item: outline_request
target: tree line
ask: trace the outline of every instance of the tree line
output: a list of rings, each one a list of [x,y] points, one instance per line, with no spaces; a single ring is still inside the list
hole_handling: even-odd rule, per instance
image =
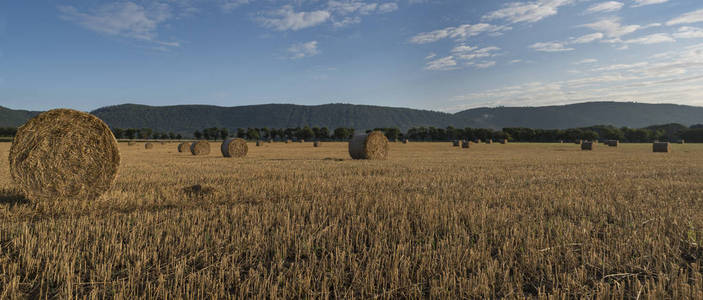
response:
[[[427,127],[415,127],[408,129],[404,134],[399,128],[373,128],[383,132],[390,140],[407,139],[414,141],[432,141],[505,139],[515,142],[546,142],[588,140],[618,140],[624,142],[679,141],[684,140],[688,142],[703,142],[703,124],[694,125],[689,127],[675,123],[638,128],[618,127],[603,125],[579,128],[563,129],[536,129],[520,127],[504,128],[500,130],[481,128],[457,128],[450,126],[445,128]],[[354,135],[355,129],[342,127],[331,130],[326,127],[310,127],[306,126],[293,128],[239,128],[232,130],[214,127],[194,131],[192,138],[213,140],[237,137],[252,140],[281,140],[292,139],[315,140],[347,140]],[[159,132],[149,128],[112,128],[113,133],[117,139],[183,139],[183,135],[172,132]],[[16,135],[18,129],[14,127],[0,127],[0,137],[12,137]]]

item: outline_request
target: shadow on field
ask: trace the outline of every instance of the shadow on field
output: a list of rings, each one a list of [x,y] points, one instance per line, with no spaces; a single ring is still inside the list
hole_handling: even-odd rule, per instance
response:
[[[17,205],[24,205],[29,203],[29,200],[25,198],[22,194],[15,190],[9,189],[0,189],[0,205],[8,205],[12,206]]]

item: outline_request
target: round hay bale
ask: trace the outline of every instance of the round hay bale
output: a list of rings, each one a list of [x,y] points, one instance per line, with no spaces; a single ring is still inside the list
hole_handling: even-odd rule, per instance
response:
[[[291,142],[291,141],[292,140],[288,139],[284,142],[287,144]]]
[[[653,152],[658,152],[667,153],[671,151],[670,144],[667,142],[657,142],[653,143]]]
[[[508,142],[508,140],[506,139],[503,139],[499,140],[499,143],[502,144],[507,144]]]
[[[404,139],[403,142],[403,144],[407,144],[408,143],[408,139]]]
[[[466,140],[465,140],[461,142],[461,148],[467,149],[470,148],[470,142]]]
[[[189,150],[189,146],[190,146],[188,142],[183,142],[178,145],[178,152],[183,153],[181,152],[185,152]]]
[[[492,144],[492,140],[490,139],[489,139],[484,142],[487,144]]]
[[[313,146],[316,147],[320,147],[320,141],[314,141]]]
[[[190,146],[190,151],[192,155],[208,155],[210,152],[210,145],[207,141],[203,140],[198,140],[200,141],[193,142]]]
[[[19,128],[10,149],[9,160],[10,173],[13,180],[28,199],[36,201],[73,199],[90,200],[98,198],[110,188],[115,180],[120,162],[120,156],[116,139],[107,125],[100,119],[90,114],[68,109],[55,109],[38,115]]]
[[[388,158],[389,147],[389,143],[385,135],[380,131],[374,131],[367,134],[362,134],[356,135],[349,141],[349,150],[350,156],[354,159],[361,159],[384,160]]]
[[[594,146],[594,143],[589,141],[585,141],[581,143],[581,150],[593,150]]]
[[[148,142],[144,144],[146,150],[147,149],[152,149],[154,148],[154,144],[149,142]]]
[[[245,157],[248,151],[248,147],[246,141],[240,138],[236,138],[234,139],[228,139],[224,141],[221,146],[221,152],[224,157],[234,157],[238,158]]]
[[[303,143],[306,141],[304,139],[300,139],[299,141],[298,139],[298,143]]]

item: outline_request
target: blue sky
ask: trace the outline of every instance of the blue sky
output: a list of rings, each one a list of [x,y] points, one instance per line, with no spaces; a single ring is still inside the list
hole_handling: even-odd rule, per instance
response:
[[[0,2],[0,105],[12,108],[42,110],[61,106],[84,110],[128,102],[153,105],[206,104],[229,106],[269,103],[321,104],[335,102],[409,107],[452,112],[480,106],[537,106],[592,101],[627,101],[703,105],[703,0],[616,0],[457,1],[389,0],[348,1],[338,0],[209,0],[79,1],[36,0]]]

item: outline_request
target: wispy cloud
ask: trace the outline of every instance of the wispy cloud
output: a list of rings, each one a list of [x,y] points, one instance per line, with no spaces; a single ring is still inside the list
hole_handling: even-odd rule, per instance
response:
[[[457,62],[455,61],[453,56],[448,56],[446,57],[445,57],[433,60],[426,63],[425,69],[428,70],[438,71],[443,70],[452,70],[457,69]]]
[[[465,40],[469,37],[476,36],[483,33],[498,33],[511,29],[511,27],[505,26],[499,26],[483,23],[477,24],[466,24],[455,27],[449,27],[429,32],[420,33],[414,36],[410,39],[410,43],[421,44],[430,43],[449,38],[461,41]]]
[[[609,2],[604,2],[592,5],[587,9],[587,13],[612,12],[617,11],[621,9],[624,5],[622,2],[612,1],[607,1]]]
[[[585,59],[572,63],[575,65],[590,64],[598,62],[598,61],[599,60],[590,58],[591,59]]]
[[[693,11],[682,15],[667,22],[666,25],[670,26],[675,25],[683,24],[687,24],[703,22],[703,9]]]
[[[170,7],[166,4],[161,4],[157,3],[147,7],[139,5],[133,2],[121,2],[103,5],[94,10],[88,11],[80,11],[76,8],[72,6],[59,6],[60,16],[63,20],[74,22],[87,29],[103,34],[117,36],[155,43],[167,47],[176,47],[180,45],[178,42],[168,42],[157,40],[159,26],[169,20],[172,16]]]
[[[325,10],[319,10],[304,12],[296,12],[291,5],[286,5],[281,8],[268,13],[268,17],[259,18],[259,21],[265,26],[280,31],[292,30],[295,31],[321,24],[329,20],[331,13]]]
[[[573,0],[537,0],[539,1],[521,2],[513,2],[506,4],[503,8],[490,12],[482,17],[485,20],[492,20],[501,19],[509,21],[511,23],[518,23],[522,22],[531,23],[539,21],[547,17],[555,15],[558,13],[558,8],[573,2]]]
[[[644,36],[643,37],[626,40],[625,39],[624,43],[629,44],[640,44],[645,45],[661,43],[674,42],[676,40],[667,34],[662,33],[658,33]]]
[[[544,52],[561,52],[572,51],[575,49],[573,48],[568,48],[563,44],[565,43],[555,42],[539,42],[528,46],[531,48],[537,51]]]
[[[226,12],[230,12],[243,5],[250,3],[250,1],[248,0],[221,0],[220,7]]]
[[[317,47],[318,43],[317,41],[310,41],[303,43],[298,43],[290,46],[287,50],[290,55],[289,57],[292,59],[299,59],[316,55],[320,53]]]
[[[699,38],[703,38],[703,29],[695,27],[684,26],[679,28],[677,32],[672,35],[676,38],[684,39]]]
[[[622,25],[619,18],[614,17],[600,20],[596,22],[583,25],[582,26],[592,29],[596,31],[601,32],[606,36],[610,38],[619,38],[623,36],[634,32],[642,28],[640,25]]]
[[[579,44],[590,43],[603,38],[605,36],[601,33],[594,33],[585,35],[582,36],[574,39],[570,41],[570,43],[577,44]]]
[[[635,7],[645,6],[648,5],[659,4],[664,3],[669,1],[667,0],[634,0],[635,4],[632,6]]]

